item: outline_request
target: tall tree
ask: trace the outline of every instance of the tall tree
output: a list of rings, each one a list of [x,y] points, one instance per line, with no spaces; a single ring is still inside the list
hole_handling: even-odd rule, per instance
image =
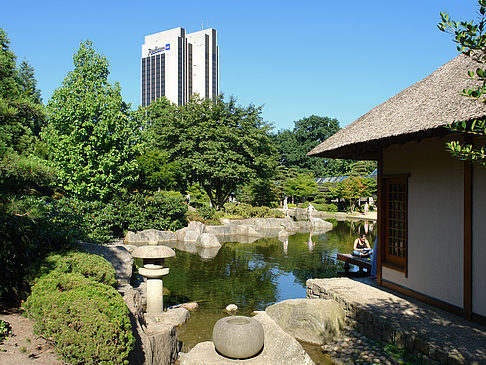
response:
[[[295,126],[292,131],[288,130],[279,131],[276,136],[276,140],[281,156],[281,164],[287,167],[293,167],[297,169],[301,172],[311,172],[317,176],[322,176],[327,174],[326,168],[327,160],[308,157],[307,154],[310,150],[334,134],[340,129],[338,120],[334,119],[312,115],[295,122]]]
[[[137,156],[141,125],[139,119],[131,115],[128,105],[122,99],[119,83],[112,85],[108,82],[108,62],[105,57],[95,52],[90,41],[80,44],[80,48],[73,58],[75,69],[68,74],[59,88],[55,90],[48,106],[50,117],[48,125],[42,132],[42,136],[49,148],[53,164],[58,167],[60,187],[70,194],[85,199],[99,199],[106,200],[118,192],[123,191],[137,179],[138,167],[135,157]]]
[[[237,187],[249,182],[255,178],[266,178],[271,176],[277,163],[275,159],[276,152],[269,134],[271,126],[263,121],[261,117],[261,108],[252,105],[245,107],[237,105],[235,99],[224,100],[224,96],[219,96],[215,101],[193,97],[186,105],[177,107],[175,112],[166,114],[167,103],[162,100],[151,104],[148,110],[148,118],[153,128],[159,131],[157,144],[167,150],[172,160],[179,163],[186,175],[189,182],[198,183],[206,192],[215,207],[221,208],[230,193],[235,192]]]
[[[454,41],[458,44],[457,48],[459,52],[476,60],[482,66],[474,70],[469,70],[468,74],[470,78],[478,81],[479,87],[472,89],[464,89],[461,94],[466,97],[471,98],[473,102],[481,102],[486,104],[486,0],[478,0],[479,16],[478,21],[462,21],[460,22],[452,20],[449,15],[445,13],[441,13],[441,21],[437,27],[442,31],[452,34]],[[454,140],[446,144],[449,151],[452,155],[462,160],[478,163],[486,168],[486,150],[484,146],[475,146],[466,138],[465,142],[458,140]],[[458,132],[466,136],[486,136],[486,121],[483,117],[482,119],[470,121],[456,121],[447,127],[454,132]]]
[[[28,95],[24,93],[18,77],[19,73],[16,67],[16,57],[13,52],[9,49],[9,40],[4,30],[0,28],[0,157],[10,152],[15,152],[27,154],[33,151],[35,128],[35,121],[43,119],[46,116],[42,105],[33,101]]]

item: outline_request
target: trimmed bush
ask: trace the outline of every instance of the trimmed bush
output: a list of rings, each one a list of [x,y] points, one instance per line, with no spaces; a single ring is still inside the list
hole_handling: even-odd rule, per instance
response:
[[[70,251],[72,252],[58,253],[53,253],[48,256],[38,265],[33,265],[29,271],[29,278],[35,277],[40,278],[54,271],[62,273],[78,273],[85,277],[116,288],[117,286],[117,282],[115,278],[115,271],[111,264],[101,256],[82,252]]]
[[[336,204],[331,203],[331,204],[328,205],[327,210],[327,211],[331,213],[335,213],[338,212],[338,208]]]
[[[78,273],[66,273],[55,270],[40,278],[32,288],[32,292],[25,304],[29,316],[36,320],[35,328],[36,332],[54,341],[56,351],[63,357],[64,361],[73,364],[128,364],[128,356],[133,347],[134,339],[128,314],[128,310],[122,298],[114,288]]]
[[[226,212],[232,215],[240,216],[242,218],[280,218],[284,216],[284,215],[281,211],[264,206],[256,207],[246,204],[241,204],[237,205],[233,203],[226,203],[225,206]]]

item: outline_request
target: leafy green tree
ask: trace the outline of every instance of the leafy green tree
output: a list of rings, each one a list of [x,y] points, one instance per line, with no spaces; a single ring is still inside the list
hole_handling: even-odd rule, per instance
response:
[[[280,192],[277,187],[274,181],[268,179],[256,179],[250,184],[242,188],[237,197],[238,201],[250,204],[254,206],[263,206],[272,207],[272,208],[277,206],[280,198]]]
[[[295,122],[295,126],[293,130],[285,130],[279,131],[275,138],[281,157],[281,164],[287,167],[293,167],[299,170],[299,172],[311,172],[318,176],[322,176],[326,174],[326,160],[319,158],[312,158],[306,155],[310,150],[334,134],[340,129],[338,120],[334,119],[312,115]]]
[[[376,183],[374,179],[359,177],[349,177],[342,181],[337,183],[334,188],[329,188],[329,196],[333,198],[343,198],[349,203],[350,211],[354,212],[355,207],[361,197],[368,197],[372,195],[376,190]]]
[[[28,93],[25,93],[19,79],[19,72],[16,68],[16,57],[13,52],[9,49],[9,40],[4,30],[0,28],[0,156],[9,153],[14,152],[27,154],[32,153],[35,139],[35,121],[43,120],[45,113],[41,104],[33,101]],[[34,80],[32,73],[31,80]]]
[[[349,175],[354,176],[358,176],[365,177],[369,175],[377,168],[377,164],[376,161],[368,161],[364,160],[362,161],[357,161],[355,162],[350,166]]]
[[[168,106],[164,100],[152,103],[148,110],[147,116],[154,130],[159,131],[158,144],[167,150],[172,161],[179,162],[189,182],[198,183],[206,192],[215,208],[221,209],[228,196],[240,186],[256,178],[266,178],[272,175],[277,163],[275,159],[276,152],[269,133],[271,126],[263,121],[261,117],[261,108],[251,105],[247,107],[238,106],[235,99],[231,98],[226,101],[223,96],[219,96],[215,101],[193,97],[185,106],[179,106],[175,112],[166,114]]]
[[[135,158],[138,153],[138,146],[141,122],[130,114],[129,107],[122,99],[120,86],[117,82],[112,86],[108,81],[108,62],[105,57],[95,52],[90,41],[80,44],[79,51],[73,56],[75,69],[68,73],[61,86],[55,90],[47,106],[50,116],[49,123],[42,133],[42,137],[49,149],[51,161],[59,169],[58,176],[60,187],[69,194],[79,198],[91,200],[101,199],[106,201],[115,194],[124,190],[136,181],[138,173],[138,166]]]
[[[458,44],[457,48],[459,52],[477,61],[481,66],[474,70],[468,70],[469,77],[477,81],[479,86],[473,89],[464,89],[461,94],[466,97],[471,98],[473,102],[481,102],[486,104],[486,9],[486,0],[478,0],[479,16],[478,21],[455,21],[450,18],[449,14],[441,13],[441,22],[437,25],[441,31],[449,33],[453,36],[454,42]],[[466,141],[454,140],[445,144],[452,155],[462,160],[478,163],[486,168],[486,151],[484,146],[475,147],[472,142],[468,137],[481,136],[486,136],[486,119],[479,119],[471,121],[455,121],[447,127],[452,131],[458,132],[466,136]]]
[[[179,163],[169,161],[169,156],[167,152],[156,149],[147,151],[137,158],[137,161],[140,168],[140,176],[138,185],[143,188],[154,191],[159,189],[164,190],[174,190],[180,187],[183,175]]]
[[[311,198],[315,196],[318,192],[317,188],[317,184],[313,176],[309,174],[299,173],[297,176],[288,178],[284,181],[283,188],[284,192],[287,196],[297,198],[297,200],[301,200],[304,198]]]

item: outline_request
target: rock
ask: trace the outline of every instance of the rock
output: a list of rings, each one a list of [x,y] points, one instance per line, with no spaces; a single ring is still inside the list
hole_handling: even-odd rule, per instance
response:
[[[146,353],[144,365],[149,365],[170,364],[174,363],[178,356],[179,342],[177,338],[176,327],[169,324],[158,323],[158,324],[149,325],[146,329],[146,335],[148,342],[147,346],[144,345],[144,350],[148,347],[149,351]]]
[[[229,312],[235,312],[239,309],[238,308],[235,304],[230,304],[226,306],[226,311]]]
[[[155,244],[159,242],[168,241],[177,241],[176,233],[169,231],[161,231],[153,229],[143,231],[139,231],[135,233],[130,231],[127,234],[124,241],[126,244],[135,243],[146,243]]]
[[[264,332],[264,346],[262,352],[256,356],[252,358],[244,360],[235,360],[223,357],[217,353],[212,342],[203,342],[196,345],[190,352],[181,355],[180,360],[180,365],[230,365],[235,364],[262,365],[289,364],[310,365],[314,365],[314,363],[303,349],[299,342],[286,333],[264,312],[259,312],[254,318],[262,325]]]
[[[198,248],[197,252],[203,260],[204,259],[211,259],[217,256],[218,253],[221,247],[221,245],[218,247],[199,247],[199,250]]]
[[[205,226],[202,222],[192,221],[188,223],[188,230],[194,231],[199,233],[199,235],[203,234],[204,230],[205,230]]]
[[[169,309],[161,315],[156,316],[157,322],[161,324],[169,324],[173,326],[179,326],[186,322],[190,317],[189,311],[186,308],[180,307],[177,308]]]
[[[102,256],[114,267],[116,278],[119,284],[129,284],[132,275],[133,257],[124,245],[110,245],[104,246],[90,243],[80,242],[79,245],[82,249],[90,253]]]
[[[188,302],[190,303],[185,303],[181,304],[181,307],[187,309],[189,311],[196,311],[198,308],[199,307],[197,302]]]
[[[215,323],[213,330],[212,337],[215,348],[218,352],[226,357],[240,359],[250,358],[260,352],[264,343],[264,333],[262,325],[256,320],[252,318],[244,316],[232,316],[222,318]]]
[[[221,247],[221,245],[218,240],[218,239],[215,235],[208,233],[203,233],[199,238],[197,245],[202,247],[205,248],[217,247]]]
[[[334,300],[316,299],[291,299],[277,303],[266,308],[265,312],[285,331],[295,338],[302,341],[320,345],[324,344],[339,335],[344,328],[345,316],[344,312],[340,305]]]
[[[255,230],[256,229],[251,226],[239,225],[235,226],[232,226],[233,230],[232,234],[245,236],[252,237],[262,237],[263,235]]]
[[[319,227],[332,229],[333,227],[332,223],[323,220],[323,219],[315,217],[316,218],[312,218],[312,222],[311,222],[314,227]]]
[[[196,230],[192,230],[187,227],[177,231],[177,235],[176,236],[178,241],[181,241],[185,243],[196,243],[198,240],[201,234]]]

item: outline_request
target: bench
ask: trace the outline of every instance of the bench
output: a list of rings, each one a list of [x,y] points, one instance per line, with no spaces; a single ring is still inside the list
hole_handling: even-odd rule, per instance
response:
[[[343,274],[342,272],[338,273],[338,276],[371,276],[371,261],[367,258],[362,258],[354,256],[350,254],[345,254],[337,253],[337,259],[344,262],[344,268],[345,272]],[[355,265],[359,267],[359,272],[350,272],[350,264]]]

